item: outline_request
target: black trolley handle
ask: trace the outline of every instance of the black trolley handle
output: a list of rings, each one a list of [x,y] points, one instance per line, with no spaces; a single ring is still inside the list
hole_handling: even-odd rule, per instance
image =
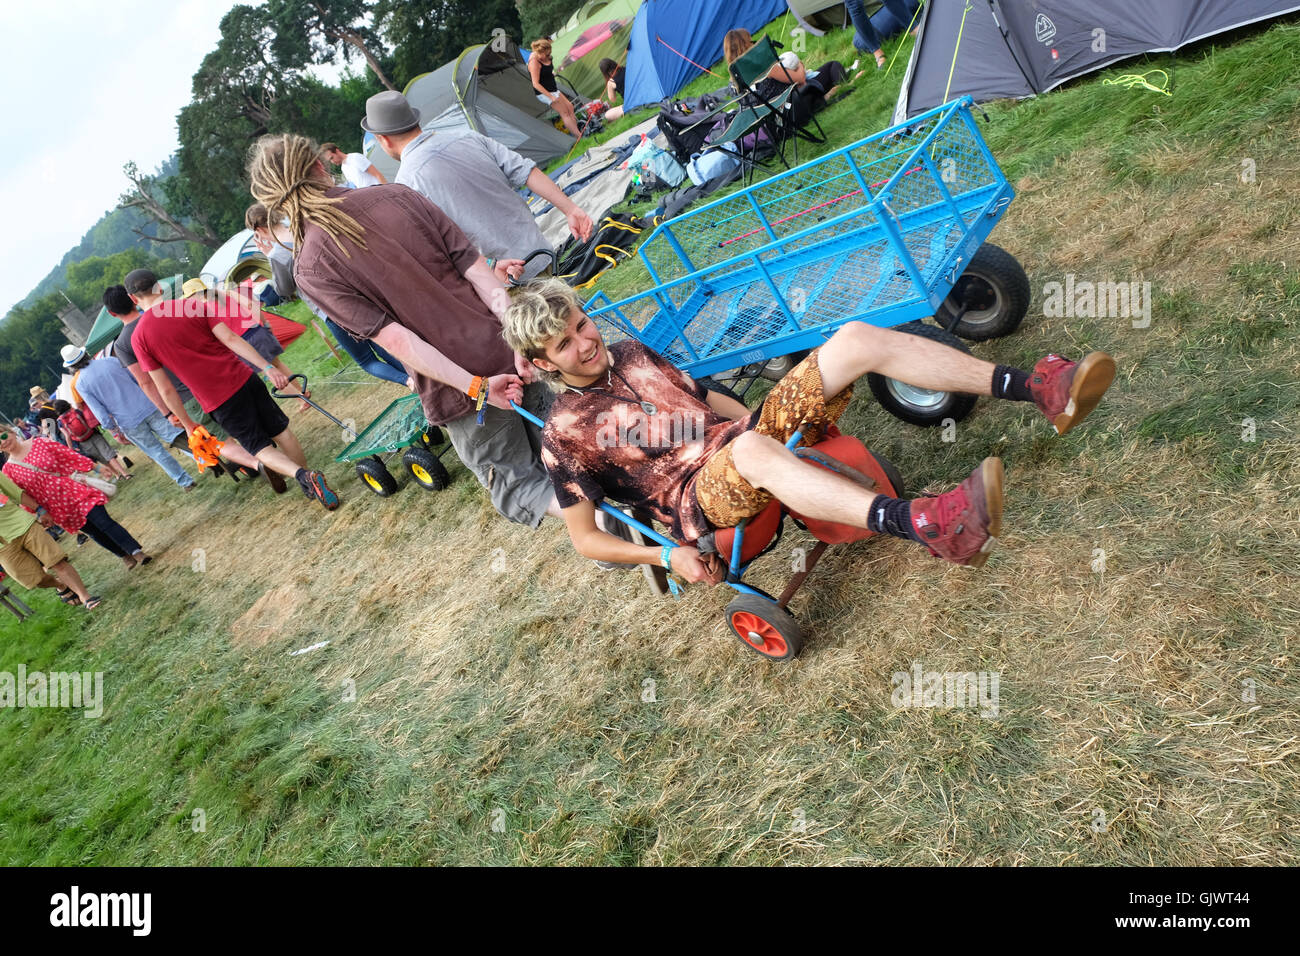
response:
[[[529,253],[523,260],[525,269],[530,261],[540,256],[546,256],[550,259],[553,273],[558,271],[558,255],[554,249],[546,248],[539,248]],[[508,275],[508,284],[512,287],[517,287],[523,284],[523,282]]]

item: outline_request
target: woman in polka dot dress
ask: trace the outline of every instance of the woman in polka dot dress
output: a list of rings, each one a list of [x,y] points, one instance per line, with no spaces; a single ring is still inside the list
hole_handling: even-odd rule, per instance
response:
[[[121,558],[128,570],[153,559],[145,553],[136,539],[110,516],[105,507],[108,498],[97,489],[73,480],[70,474],[91,472],[95,465],[90,459],[58,443],[42,437],[27,439],[9,430],[0,441],[0,449],[10,457],[3,467],[4,474],[36,500],[54,522],[71,534],[83,531],[107,550]]]

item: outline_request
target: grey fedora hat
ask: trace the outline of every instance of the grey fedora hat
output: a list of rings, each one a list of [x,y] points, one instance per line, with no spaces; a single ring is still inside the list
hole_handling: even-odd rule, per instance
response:
[[[402,93],[395,91],[386,91],[370,97],[366,102],[366,115],[360,124],[362,129],[373,134],[389,135],[406,131],[420,125],[420,111],[412,107]]]

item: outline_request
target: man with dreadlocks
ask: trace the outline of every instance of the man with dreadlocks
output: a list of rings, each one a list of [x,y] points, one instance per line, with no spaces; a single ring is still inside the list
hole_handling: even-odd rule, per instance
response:
[[[311,139],[286,133],[264,137],[254,146],[249,165],[252,197],[265,205],[270,222],[287,220],[296,252],[295,279],[300,290],[347,331],[374,342],[398,359],[413,378],[429,423],[444,426],[462,462],[488,491],[496,511],[512,521],[537,527],[546,513],[558,516],[553,490],[540,461],[540,436],[509,408],[512,401],[542,414],[548,396],[529,366],[504,343],[500,321],[509,301],[500,277],[523,264],[518,260],[499,260],[496,272],[449,217],[420,193],[400,184],[381,184],[354,191],[335,186]]]

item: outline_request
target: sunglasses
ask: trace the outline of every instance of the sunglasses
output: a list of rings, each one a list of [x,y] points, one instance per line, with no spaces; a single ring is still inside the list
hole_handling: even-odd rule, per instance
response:
[[[0,431],[0,442],[8,441],[10,437],[10,433],[7,431]]]

